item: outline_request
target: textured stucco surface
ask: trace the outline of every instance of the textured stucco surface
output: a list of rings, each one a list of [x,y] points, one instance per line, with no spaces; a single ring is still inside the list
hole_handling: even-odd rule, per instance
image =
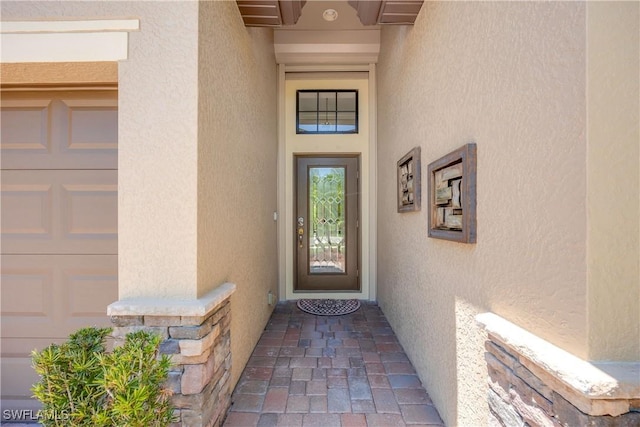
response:
[[[587,7],[588,43],[588,198],[589,202],[588,221],[589,345],[589,358],[593,360],[640,360],[640,132],[639,128],[640,72],[639,60],[640,44],[640,2],[617,2],[611,3],[589,2]]]
[[[198,4],[194,2],[1,2],[2,20],[55,19],[136,18],[140,20],[141,31],[129,34],[129,60],[119,62],[119,114],[118,209],[119,297],[169,297],[194,298],[197,294],[197,190],[198,26]]]
[[[378,299],[447,425],[486,425],[487,415],[483,337],[473,319],[479,311],[492,311],[583,359],[588,353],[586,319],[586,79],[585,74],[586,12],[584,3],[425,2],[414,27],[383,27],[378,77]],[[419,213],[396,213],[396,161],[414,146],[421,146],[424,176],[422,200],[427,200],[426,165],[472,140],[478,144],[477,205],[478,244],[469,245],[427,238],[427,202]]]
[[[130,33],[128,60],[119,62],[119,298],[123,299],[138,298],[166,298],[195,299],[225,282],[237,283],[237,291],[232,298],[234,383],[253,348],[271,311],[267,303],[268,289],[277,294],[277,258],[274,212],[276,208],[276,70],[271,29],[245,29],[234,2],[42,2],[2,2],[2,19],[135,18],[140,19],[140,31]]]
[[[201,2],[200,7],[199,72],[198,201],[198,295],[202,294],[224,282],[236,283],[238,289],[231,299],[232,321],[231,327],[233,368],[232,385],[236,382],[258,339],[271,312],[267,297],[269,289],[277,296],[277,255],[276,224],[272,215],[277,209],[277,175],[276,90],[277,84],[272,29],[245,28],[235,2]]]
[[[197,168],[198,36],[197,32],[198,14],[197,4],[188,3],[133,2],[132,6],[119,13],[140,14],[141,31],[130,35],[129,60],[119,64],[119,139],[119,298],[142,296],[194,298],[197,294],[196,284],[197,274]]]
[[[378,216],[378,299],[448,425],[486,424],[485,368],[481,334],[473,319],[478,312],[492,311],[579,358],[637,360],[639,351],[640,289],[638,163],[638,3],[426,2],[414,27],[384,27],[378,77]],[[231,304],[235,381],[269,314],[265,292],[276,289],[276,238],[272,213],[276,208],[276,81],[270,30],[244,28],[232,2],[4,2],[0,2],[1,19],[140,18],[141,31],[130,33],[129,59],[119,64],[119,296],[194,299],[227,280],[239,286]],[[396,213],[396,161],[414,146],[421,145],[424,171],[428,163],[472,140],[478,143],[478,244],[466,245],[426,238],[427,211],[405,214]],[[427,200],[426,180],[423,175],[423,200]]]

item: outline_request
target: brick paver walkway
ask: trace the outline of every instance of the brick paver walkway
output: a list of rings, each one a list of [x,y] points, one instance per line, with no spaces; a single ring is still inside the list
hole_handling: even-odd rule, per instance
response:
[[[392,427],[423,425],[444,425],[415,371],[379,307],[372,303],[364,303],[358,311],[349,315],[330,317],[312,315],[301,312],[292,301],[278,304],[234,391],[231,407],[224,425],[228,427],[243,426],[294,426],[345,427],[349,426]]]

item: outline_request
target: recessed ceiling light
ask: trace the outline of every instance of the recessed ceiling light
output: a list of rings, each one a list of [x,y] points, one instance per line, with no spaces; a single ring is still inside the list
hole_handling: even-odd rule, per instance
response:
[[[326,9],[323,13],[323,19],[330,22],[333,21],[335,21],[338,17],[338,12],[334,9]]]

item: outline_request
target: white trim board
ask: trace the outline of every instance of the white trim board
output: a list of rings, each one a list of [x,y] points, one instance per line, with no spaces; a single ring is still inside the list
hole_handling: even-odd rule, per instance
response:
[[[65,33],[72,32],[82,32],[131,31],[137,31],[140,27],[138,19],[114,19],[112,20],[67,20],[45,21],[40,20],[36,21],[4,21],[0,23],[0,33],[4,34],[11,33],[48,33],[61,32]]]
[[[0,32],[1,46],[0,63],[53,62],[77,62],[116,61],[128,59],[128,32],[139,30],[139,20],[135,19],[119,20],[110,20],[74,21],[70,20],[44,21],[6,21],[1,23]]]

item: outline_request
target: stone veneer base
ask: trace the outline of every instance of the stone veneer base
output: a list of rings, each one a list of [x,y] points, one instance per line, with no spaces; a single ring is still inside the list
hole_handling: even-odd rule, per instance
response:
[[[231,360],[230,343],[230,297],[235,292],[236,286],[230,283],[225,283],[198,300],[174,300],[147,298],[139,298],[117,301],[109,306],[107,312],[114,326],[113,336],[117,339],[122,339],[127,333],[143,329],[153,331],[161,335],[164,339],[160,346],[160,352],[171,356],[173,363],[166,386],[173,392],[171,400],[176,418],[175,427],[216,427],[221,425],[231,402],[230,377]]]
[[[485,313],[477,316],[477,322],[488,332],[488,340],[485,344],[489,378],[488,400],[493,424],[507,426],[537,425],[542,426],[571,426],[582,425],[605,426],[640,426],[640,363],[635,362],[605,363],[587,362],[563,350],[492,313]]]

